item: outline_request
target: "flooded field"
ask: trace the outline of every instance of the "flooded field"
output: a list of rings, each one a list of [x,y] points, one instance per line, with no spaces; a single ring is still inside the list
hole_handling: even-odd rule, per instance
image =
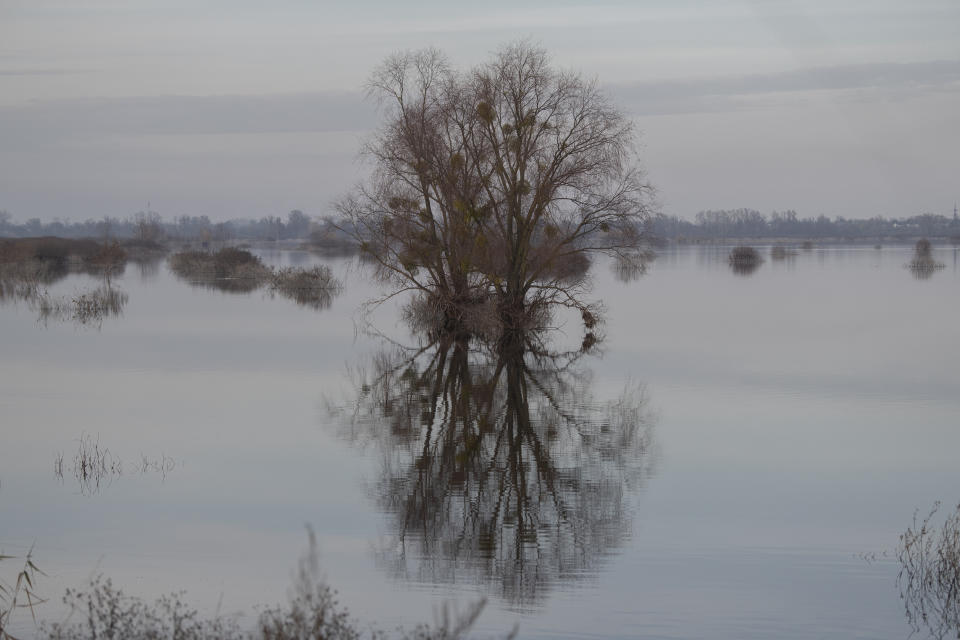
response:
[[[267,286],[215,287],[177,277],[164,263],[129,265],[106,285],[95,274],[73,273],[46,286],[56,314],[13,294],[0,299],[0,554],[32,557],[45,573],[34,586],[49,601],[36,607],[37,618],[56,623],[68,615],[61,594],[102,573],[126,592],[150,599],[178,590],[205,615],[234,616],[241,626],[254,624],[258,608],[284,600],[297,559],[308,546],[307,525],[315,532],[323,574],[356,619],[386,629],[430,620],[442,603],[488,602],[475,628],[490,635],[519,627],[519,637],[906,638],[912,629],[901,599],[899,536],[938,501],[951,509],[960,499],[960,255],[957,248],[933,247],[938,269],[910,270],[913,247],[832,246],[776,251],[759,245],[757,264],[731,263],[729,246],[663,249],[644,276],[603,263],[593,266],[594,298],[604,301],[606,316],[587,345],[579,323],[561,316],[545,339],[506,356],[472,342],[427,339],[401,322],[400,299],[360,312],[381,291],[353,258],[324,259],[301,251],[256,251],[270,268],[325,266],[341,286],[328,295],[304,299]],[[94,321],[63,309],[90,290],[109,296]],[[36,632],[28,611],[16,611],[13,629],[28,638]],[[20,560],[4,560],[0,576],[11,579]]]

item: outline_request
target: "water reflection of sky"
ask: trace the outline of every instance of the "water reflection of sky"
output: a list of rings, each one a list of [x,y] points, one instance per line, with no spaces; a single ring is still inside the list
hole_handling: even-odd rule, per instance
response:
[[[639,280],[620,282],[608,268],[596,270],[596,294],[609,308],[601,357],[590,362],[592,392],[599,398],[614,398],[628,379],[644,381],[657,412],[658,474],[635,498],[631,535],[605,565],[586,580],[556,583],[536,614],[520,615],[494,599],[479,622],[482,629],[505,629],[519,620],[524,637],[661,635],[672,637],[905,637],[908,631],[899,602],[892,557],[866,563],[857,554],[893,549],[916,508],[957,502],[960,399],[956,371],[960,357],[956,268],[950,252],[934,253],[948,267],[920,282],[904,268],[910,248],[817,248],[783,264],[768,260],[747,279],[734,276],[725,262],[707,260],[693,247],[662,253]],[[4,445],[0,451],[0,545],[6,553],[22,553],[34,542],[55,612],[59,590],[101,569],[134,593],[150,595],[185,587],[199,605],[231,612],[283,598],[291,567],[306,543],[303,523],[314,524],[326,574],[356,616],[390,625],[429,618],[434,605],[451,596],[463,601],[490,594],[489,584],[409,582],[384,572],[373,552],[393,533],[368,492],[383,460],[375,447],[357,449],[338,437],[323,399],[350,393],[348,367],[372,356],[379,346],[354,330],[355,311],[372,289],[340,260],[332,266],[346,280],[344,293],[322,314],[256,293],[237,295],[190,288],[162,269],[144,279],[130,267],[116,283],[130,294],[123,315],[96,333],[61,324],[39,327],[33,314],[14,304],[0,308],[3,331],[0,390]],[[57,451],[68,452],[85,431],[124,457],[165,454],[178,461],[174,474],[123,476],[92,497],[57,482],[52,469]],[[400,340],[410,339],[385,307],[375,316],[376,325]],[[87,276],[73,276],[54,286],[68,292]],[[561,338],[578,344],[578,329],[570,323]]]

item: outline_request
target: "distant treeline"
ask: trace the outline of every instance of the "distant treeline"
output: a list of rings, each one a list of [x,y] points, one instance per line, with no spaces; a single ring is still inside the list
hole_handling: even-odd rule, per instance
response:
[[[291,211],[285,219],[278,216],[266,216],[256,220],[246,220],[238,219],[225,222],[213,222],[206,216],[180,216],[166,221],[155,211],[139,212],[123,219],[106,216],[100,219],[75,222],[55,219],[51,222],[43,222],[38,218],[33,218],[21,223],[12,222],[12,216],[8,212],[0,210],[0,237],[14,238],[52,236],[67,238],[98,238],[133,239],[158,242],[169,240],[203,240],[218,241],[241,240],[277,240],[305,239],[324,225],[314,224],[309,216],[298,210]]]
[[[113,238],[160,242],[170,240],[226,242],[236,240],[308,240],[316,245],[332,249],[349,249],[354,243],[341,229],[343,223],[314,219],[299,210],[292,210],[286,217],[266,216],[259,219],[239,219],[214,223],[206,216],[180,216],[166,221],[155,211],[139,212],[123,219],[109,217],[79,222],[56,220],[46,223],[35,217],[22,223],[15,223],[8,212],[0,210],[0,237],[16,238],[50,236],[69,238]],[[667,242],[698,242],[728,239],[773,239],[777,238],[853,240],[866,239],[911,241],[921,237],[960,240],[960,222],[957,218],[927,213],[903,218],[887,218],[880,216],[867,219],[849,219],[839,216],[832,219],[825,216],[800,218],[794,210],[773,211],[769,216],[751,208],[700,211],[693,221],[662,214],[653,215],[648,224],[648,236]]]
[[[669,241],[706,241],[718,239],[779,238],[855,240],[860,239],[914,240],[919,237],[960,239],[960,219],[932,214],[924,214],[903,218],[886,218],[879,216],[867,219],[849,219],[839,216],[832,219],[824,216],[801,218],[792,210],[773,212],[768,216],[752,209],[744,209],[700,211],[692,222],[675,216],[657,215],[651,219],[648,231],[654,237]]]

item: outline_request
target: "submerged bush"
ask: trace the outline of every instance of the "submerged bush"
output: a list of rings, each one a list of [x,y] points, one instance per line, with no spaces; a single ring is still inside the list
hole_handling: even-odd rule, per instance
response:
[[[279,294],[299,304],[317,309],[330,308],[333,296],[340,292],[341,284],[334,276],[329,267],[321,265],[306,269],[296,268],[273,269],[263,264],[260,258],[246,250],[237,248],[226,248],[216,252],[186,251],[175,254],[169,258],[169,265],[175,274],[193,283],[233,292],[250,292],[268,284],[271,293]]]
[[[929,278],[936,270],[944,268],[944,264],[935,260],[932,255],[932,245],[928,239],[922,238],[915,243],[914,256],[907,266],[916,278],[921,279]]]
[[[771,258],[774,260],[784,260],[788,258],[793,257],[797,255],[796,251],[783,246],[776,246],[771,249]]]
[[[214,253],[199,251],[185,251],[170,256],[169,263],[175,274],[196,284],[202,284],[223,290],[244,292],[256,290],[271,278],[271,270],[262,263],[260,259],[246,250],[233,248],[226,248]]]
[[[276,270],[273,274],[270,285],[271,290],[293,300],[298,304],[308,306],[317,309],[325,309],[331,306],[333,295],[339,292],[341,285],[334,276],[330,268],[324,265],[319,265],[308,269],[288,268]]]
[[[741,245],[733,248],[728,257],[728,261],[734,272],[743,275],[749,274],[757,269],[763,260],[759,253],[753,247]]]

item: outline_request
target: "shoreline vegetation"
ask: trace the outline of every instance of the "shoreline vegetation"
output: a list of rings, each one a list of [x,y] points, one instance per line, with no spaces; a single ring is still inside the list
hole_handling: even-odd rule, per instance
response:
[[[12,240],[0,238],[0,304],[7,301],[24,302],[37,313],[39,321],[71,321],[78,324],[100,326],[105,318],[121,315],[128,298],[127,294],[112,285],[112,278],[124,272],[130,254],[116,241],[100,243],[89,239],[79,240],[45,237]],[[102,279],[101,285],[72,296],[52,296],[46,288],[73,273],[87,274]]]

